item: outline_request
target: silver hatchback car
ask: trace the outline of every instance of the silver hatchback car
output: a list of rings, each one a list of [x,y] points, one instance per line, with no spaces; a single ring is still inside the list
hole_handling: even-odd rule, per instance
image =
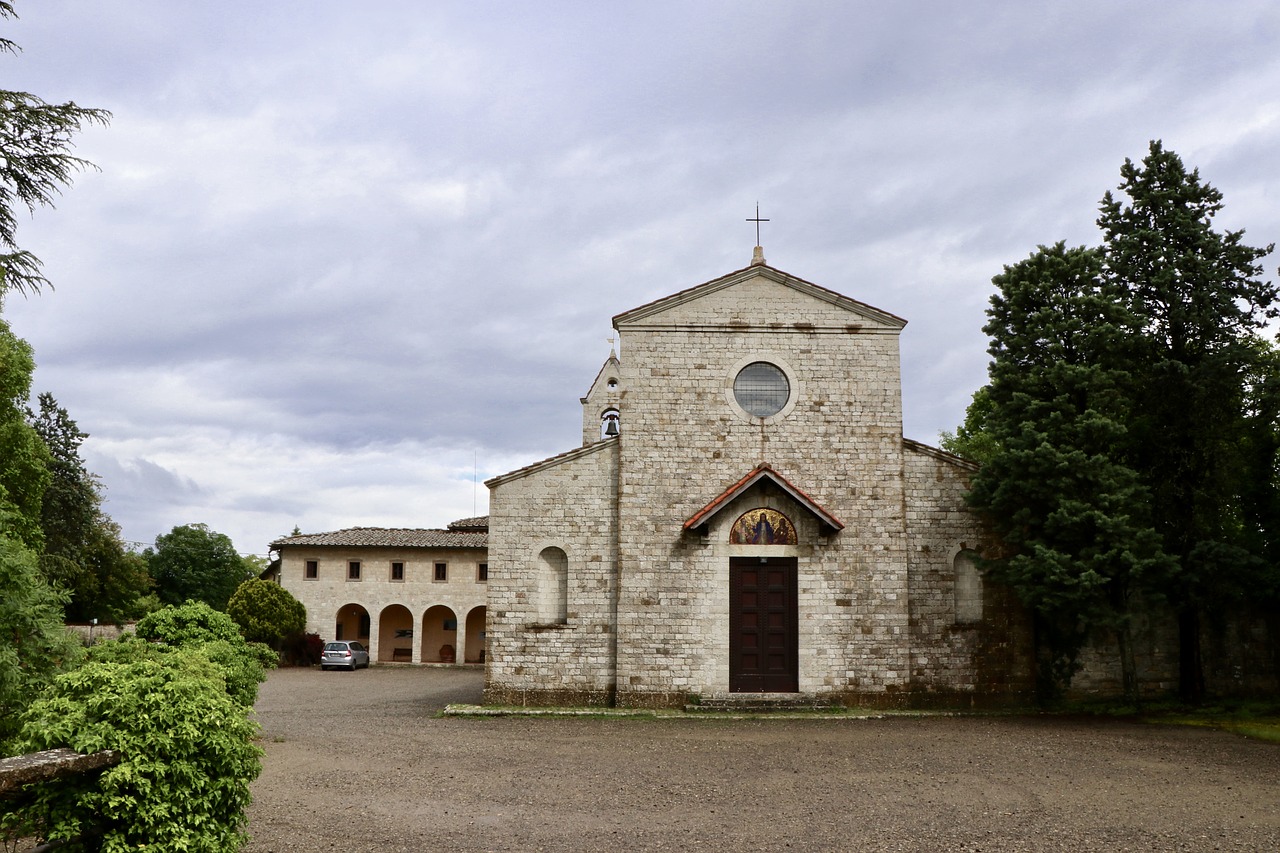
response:
[[[320,660],[321,670],[327,670],[331,668],[347,668],[353,671],[359,667],[369,667],[370,659],[368,652],[361,643],[352,641],[333,641],[325,644]]]

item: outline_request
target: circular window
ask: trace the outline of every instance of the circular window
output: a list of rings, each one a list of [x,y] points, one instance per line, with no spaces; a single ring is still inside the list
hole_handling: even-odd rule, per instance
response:
[[[775,415],[785,407],[790,397],[790,385],[786,374],[776,365],[766,362],[754,362],[745,366],[736,376],[733,387],[735,400],[742,409],[754,417],[766,418]]]

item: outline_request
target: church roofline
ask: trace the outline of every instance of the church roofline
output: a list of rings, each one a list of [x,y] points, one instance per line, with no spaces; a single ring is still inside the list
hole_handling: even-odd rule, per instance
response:
[[[607,358],[598,372],[589,389],[588,394],[580,398],[581,404],[586,404],[589,400],[591,393],[595,390],[608,367],[612,364],[620,367],[620,362],[615,353],[611,352],[610,356]]]
[[[982,467],[977,463],[935,447],[903,437],[902,441],[905,449],[921,453],[968,470],[976,473]]]
[[[767,464],[762,463],[724,491],[683,523],[684,530],[694,530],[703,527],[734,499],[762,480],[769,479],[790,495],[793,499],[817,518],[827,534],[838,532],[843,529],[844,525],[814,500]]]
[[[638,322],[711,292],[731,286],[745,279],[759,275],[836,306],[899,330],[908,323],[905,319],[765,264],[754,264],[650,302],[614,316],[612,322],[614,328],[619,328],[621,324]]]
[[[539,461],[507,473],[497,476],[485,481],[484,485],[491,489],[509,482],[557,465],[592,454],[618,443],[618,436],[613,436]]]

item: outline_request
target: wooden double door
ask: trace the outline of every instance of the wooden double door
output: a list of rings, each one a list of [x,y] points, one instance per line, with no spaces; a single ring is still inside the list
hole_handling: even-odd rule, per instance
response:
[[[730,692],[798,692],[797,561],[794,557],[730,558]]]

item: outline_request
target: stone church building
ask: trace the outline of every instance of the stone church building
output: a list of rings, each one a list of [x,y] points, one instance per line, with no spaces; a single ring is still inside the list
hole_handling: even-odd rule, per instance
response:
[[[985,588],[972,557],[992,543],[963,503],[972,464],[903,436],[899,338],[906,320],[767,265],[758,246],[750,266],[615,316],[618,344],[583,399],[582,446],[490,480],[486,702],[501,704],[579,704],[668,706],[736,694],[790,694],[863,705],[950,704],[1025,697],[1030,689],[1025,620],[1004,594]]]

